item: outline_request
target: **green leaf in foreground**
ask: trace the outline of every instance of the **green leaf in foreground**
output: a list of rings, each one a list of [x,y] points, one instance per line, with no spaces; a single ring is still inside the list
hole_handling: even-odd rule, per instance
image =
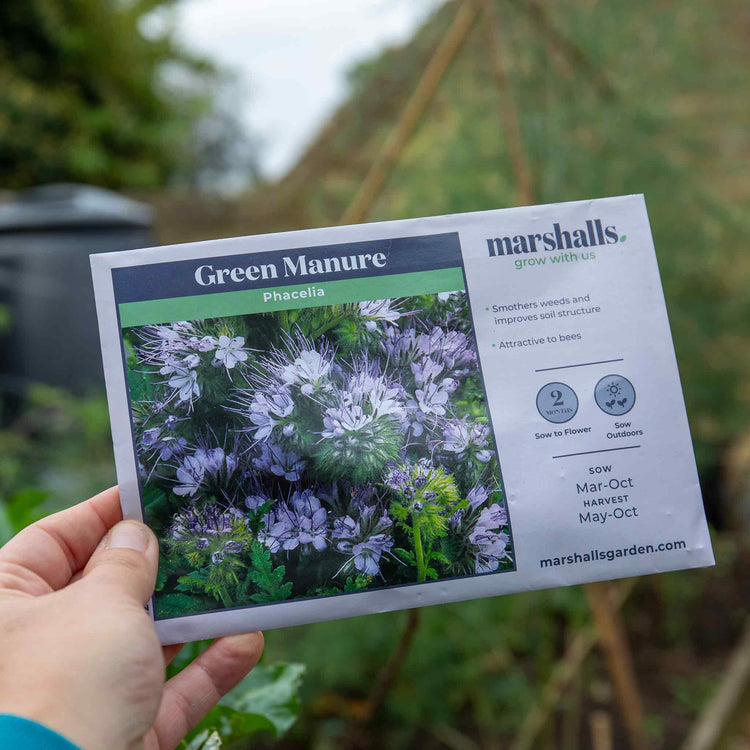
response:
[[[260,665],[220,701],[191,733],[181,750],[207,750],[221,745],[192,745],[200,736],[210,739],[217,732],[222,741],[234,740],[247,737],[263,731],[274,737],[281,737],[296,721],[299,711],[298,693],[305,667],[301,664],[281,664]]]
[[[260,665],[235,688],[221,700],[221,705],[230,707],[238,712],[247,712],[264,716],[274,725],[276,736],[280,736],[286,732],[296,720],[299,710],[298,694],[305,668],[303,664],[290,664],[280,663],[271,665]]]
[[[188,743],[182,743],[182,750],[215,750],[222,747],[223,743],[220,736],[217,731],[203,730],[198,734]]]

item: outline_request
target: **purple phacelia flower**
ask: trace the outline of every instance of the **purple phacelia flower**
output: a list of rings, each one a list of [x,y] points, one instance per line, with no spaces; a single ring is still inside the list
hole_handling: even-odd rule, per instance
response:
[[[385,511],[372,506],[364,506],[356,519],[350,515],[335,519],[332,535],[332,540],[337,550],[349,557],[338,573],[354,568],[361,573],[372,576],[380,574],[380,562],[383,555],[390,552],[393,545],[392,530],[392,522]]]
[[[180,369],[176,369],[174,374],[167,382],[177,396],[179,402],[182,403],[186,402],[192,406],[193,399],[199,397],[201,392],[196,370]]]
[[[473,510],[479,507],[485,503],[489,496],[489,491],[482,485],[475,485],[467,494],[467,499],[469,503],[469,507]]]
[[[384,483],[405,498],[412,499],[418,490],[424,487],[430,475],[434,471],[435,467],[429,459],[423,458],[414,463],[392,466],[385,475]]]
[[[201,462],[193,456],[186,456],[183,460],[182,464],[177,468],[176,477],[178,484],[174,487],[173,492],[179,496],[194,496],[199,490],[205,474],[205,468]]]
[[[169,374],[174,371],[175,364],[179,367],[185,355],[190,353],[191,347],[190,339],[198,336],[198,330],[190,323],[182,321],[170,324],[145,326],[139,330],[140,344],[135,348],[140,360],[161,370],[162,374]]]
[[[476,554],[475,573],[481,573],[492,572],[498,568],[502,560],[509,558],[508,546],[510,539],[508,534],[500,528],[507,524],[507,512],[500,505],[494,504],[488,508],[484,508],[481,512],[474,528],[469,535],[469,541],[477,547]]]
[[[215,448],[200,448],[195,451],[193,458],[200,463],[206,473],[217,474],[223,466],[225,461],[225,452],[220,446]]]
[[[488,463],[492,457],[492,452],[489,448],[489,439],[490,433],[488,424],[463,420],[451,420],[445,423],[443,430],[443,438],[442,449],[447,452],[462,456],[468,453],[472,455],[481,463]]]
[[[204,353],[215,350],[219,344],[218,340],[214,336],[206,335],[199,339],[195,338],[191,339],[191,343],[196,350]]]
[[[286,388],[281,388],[275,391],[264,392],[260,391],[255,393],[249,404],[249,418],[253,425],[254,437],[258,440],[265,440],[270,436],[275,426],[280,420],[288,418],[294,410],[294,403],[289,392]]]
[[[244,346],[245,341],[244,337],[238,336],[230,338],[229,336],[221,335],[218,340],[218,344],[214,356],[214,361],[219,366],[223,366],[228,370],[232,369],[239,363],[244,363],[248,358],[248,354]]]
[[[440,359],[448,370],[472,368],[476,365],[476,353],[468,336],[462,332],[454,330],[447,331],[436,326],[428,333],[418,335],[417,343],[418,349],[423,355]]]
[[[327,547],[329,534],[326,509],[322,507],[320,501],[311,490],[294,491],[288,503],[278,503],[264,519],[264,528],[257,538],[273,552],[281,550],[291,551],[298,548],[307,553],[313,548],[320,552]]]
[[[404,431],[411,429],[413,437],[418,438],[424,433],[427,416],[420,409],[417,401],[413,399],[408,399],[405,404],[405,419],[401,426]]]
[[[323,429],[320,434],[325,439],[336,439],[345,438],[354,442],[339,446],[348,450],[356,448],[366,450],[368,445],[372,447],[379,438],[380,431],[390,422],[402,422],[406,413],[400,398],[402,389],[390,383],[383,375],[377,372],[376,365],[364,356],[354,363],[338,395],[338,404],[325,408],[323,415]]]
[[[395,363],[399,363],[405,360],[415,359],[419,353],[417,343],[417,332],[412,328],[401,331],[389,327],[385,332],[385,337],[380,343],[380,348],[387,356],[391,360]]]
[[[191,353],[186,355],[179,363],[179,367],[186,369],[194,369],[198,367],[200,363],[200,358],[196,353]]]
[[[187,442],[185,438],[164,434],[162,426],[145,429],[140,438],[140,447],[143,453],[147,453],[154,457],[158,456],[159,461],[168,461],[173,457],[183,455]]]
[[[193,507],[185,510],[175,515],[170,526],[170,532],[171,538],[177,541],[193,541],[199,549],[207,547],[206,541],[220,538],[230,534],[238,527],[245,524],[246,520],[243,514],[235,508],[221,508],[212,503],[200,509]],[[226,540],[221,545],[225,546],[230,540]],[[237,547],[235,551],[239,552],[241,547]]]
[[[449,392],[442,383],[438,384],[429,381],[424,388],[415,390],[416,401],[419,409],[425,416],[444,416],[449,399]]]
[[[343,392],[342,399],[361,405],[376,418],[388,416],[400,421],[405,417],[405,410],[401,398],[403,388],[391,382],[383,375],[379,373],[377,365],[366,357],[362,357],[354,363],[352,371],[345,383]]]
[[[348,433],[358,432],[369,425],[374,421],[374,415],[365,413],[360,405],[355,403],[349,398],[339,407],[330,407],[325,410],[324,417],[324,429],[321,433],[322,437],[327,438],[342,437]]]
[[[238,467],[237,455],[231,452],[227,453],[222,447],[196,449],[192,455],[185,457],[176,472],[177,486],[173,489],[174,493],[180,496],[194,496],[209,477],[215,480],[221,475],[222,480],[229,479]]]
[[[266,496],[261,494],[253,494],[245,497],[244,502],[245,506],[250,510],[256,510],[265,504],[271,499]]]
[[[467,515],[471,517],[487,502],[490,492],[485,486],[478,484],[473,487],[467,494],[468,507],[459,509],[453,513],[449,521],[450,525],[453,530],[457,530],[462,526],[464,519]]]
[[[365,320],[365,328],[372,332],[377,330],[377,324],[381,323],[385,325],[393,325],[405,314],[398,310],[397,303],[390,299],[383,299],[379,300],[371,300],[359,302],[359,313]]]
[[[286,452],[280,445],[268,440],[261,444],[261,455],[253,459],[253,466],[257,469],[284,478],[288,481],[298,481],[305,467],[306,463],[299,455],[293,452]]]
[[[316,388],[326,380],[332,364],[332,356],[328,356],[316,350],[302,350],[297,357],[291,362],[282,366],[280,374],[284,383],[294,386],[299,386],[302,393],[309,396],[313,394]]]
[[[414,376],[415,384],[419,387],[423,386],[429,381],[434,381],[443,372],[444,368],[443,364],[436,361],[428,357],[418,361],[410,363],[410,367]]]

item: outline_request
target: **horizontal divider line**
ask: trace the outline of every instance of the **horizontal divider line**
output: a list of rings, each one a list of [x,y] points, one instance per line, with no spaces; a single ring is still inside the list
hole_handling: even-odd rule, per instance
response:
[[[553,370],[573,368],[577,367],[586,366],[609,363],[625,361],[623,358],[616,358],[618,359],[613,359],[584,363],[562,366],[536,369],[535,372],[544,372]]]
[[[587,455],[601,453],[638,448],[642,447],[639,445],[635,445],[631,446],[624,446],[615,448],[605,449],[575,453],[558,455],[551,458],[555,459],[583,455]]]

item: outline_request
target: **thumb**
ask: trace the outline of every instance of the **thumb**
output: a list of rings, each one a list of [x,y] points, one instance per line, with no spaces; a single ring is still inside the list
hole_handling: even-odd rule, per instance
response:
[[[158,566],[158,542],[152,531],[145,524],[132,520],[125,520],[115,525],[104,538],[85,567],[81,581],[82,585],[104,587],[125,597],[144,605],[153,594]]]

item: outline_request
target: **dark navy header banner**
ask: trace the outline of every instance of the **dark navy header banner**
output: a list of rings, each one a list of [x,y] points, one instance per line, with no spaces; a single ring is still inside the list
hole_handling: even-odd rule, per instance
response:
[[[462,266],[461,250],[457,233],[438,234],[340,244],[267,252],[259,252],[190,260],[158,263],[112,269],[116,303],[124,303],[298,284],[308,281],[320,281],[401,274]]]

